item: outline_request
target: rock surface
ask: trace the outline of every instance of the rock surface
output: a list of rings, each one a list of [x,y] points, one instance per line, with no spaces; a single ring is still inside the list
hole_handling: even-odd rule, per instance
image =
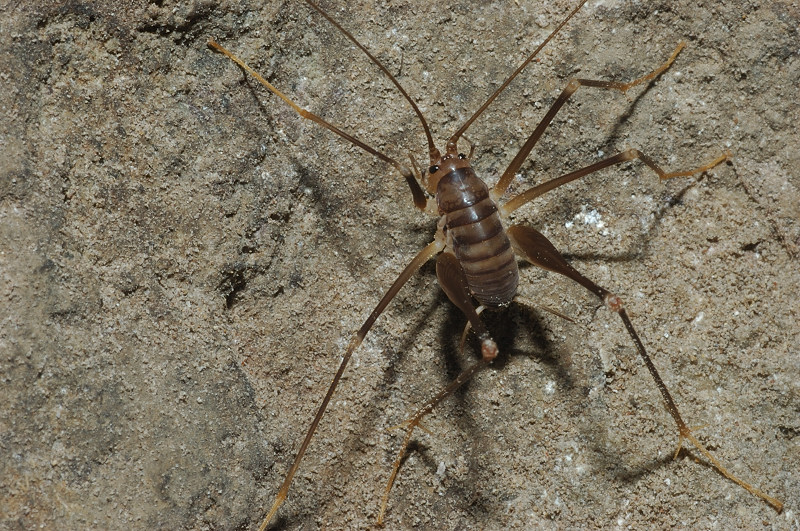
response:
[[[403,162],[409,151],[426,166],[424,137],[408,105],[362,54],[301,1],[65,2],[6,2],[0,28],[0,354],[0,529],[254,529],[269,507],[350,338],[404,266],[433,235],[436,220],[413,209],[407,187],[393,169],[300,117],[205,44],[214,36],[302,105]],[[591,1],[470,130],[477,172],[493,183],[570,77],[630,80],[661,64],[681,40],[688,45],[665,75],[627,95],[582,88],[559,114],[514,183],[514,191],[635,146],[670,170],[691,168],[730,150],[734,158],[699,178],[662,182],[639,162],[615,167],[552,192],[515,215],[545,233],[580,271],[619,294],[688,422],[730,470],[787,503],[782,515],[715,472],[691,450],[672,460],[677,432],[619,320],[580,287],[527,266],[521,270],[523,303],[484,316],[502,351],[497,363],[438,409],[418,434],[392,493],[386,522],[389,529],[486,529],[599,527],[796,528],[800,514],[800,264],[799,7],[792,1],[711,2]],[[462,356],[456,348],[464,320],[437,287],[432,262],[409,282],[357,351],[275,523],[285,529],[371,528],[403,433],[390,430],[477,356],[474,341]],[[427,1],[324,2],[417,99],[440,146],[566,14],[575,2],[450,2],[431,11]],[[566,313],[574,324],[545,311]]]

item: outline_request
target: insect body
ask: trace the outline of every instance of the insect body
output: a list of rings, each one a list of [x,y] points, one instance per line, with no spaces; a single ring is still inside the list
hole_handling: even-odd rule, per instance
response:
[[[419,171],[413,159],[411,169],[296,104],[234,55],[212,40],[208,45],[230,58],[300,114],[396,168],[408,182],[416,208],[440,215],[440,219],[434,239],[418,253],[399,275],[350,342],[337,371],[261,528],[265,529],[286,498],[295,474],[351,357],[382,312],[412,275],[431,258],[437,256],[436,273],[440,284],[450,301],[462,311],[480,341],[482,359],[466,369],[452,382],[421,407],[404,423],[406,434],[384,493],[379,522],[383,521],[390,491],[416,427],[433,408],[495,359],[499,349],[479,315],[482,308],[507,306],[516,295],[519,279],[516,258],[521,258],[539,267],[568,277],[596,295],[610,310],[618,315],[649,372],[678,430],[680,443],[687,439],[721,474],[781,511],[782,503],[733,475],[704,447],[684,421],[671,395],[628,316],[621,298],[583,275],[571,266],[545,236],[533,228],[518,224],[508,226],[509,214],[551,190],[616,164],[638,159],[663,179],[694,175],[708,170],[727,159],[727,154],[693,170],[667,173],[652,159],[638,150],[629,149],[526,190],[503,201],[514,176],[561,108],[580,87],[617,90],[623,92],[654,79],[669,67],[683,47],[682,42],[665,63],[648,74],[628,83],[583,79],[571,80],[527,139],[494,186],[490,187],[476,175],[471,165],[472,149],[468,157],[458,151],[458,144],[469,127],[584,4],[584,0],[570,14],[528,58],[448,140],[442,153],[435,145],[426,121],[416,104],[390,72],[348,32],[312,1],[305,1],[363,51],[400,91],[419,118],[427,138],[430,166],[427,174]],[[435,198],[436,207],[429,206],[426,192]]]
[[[472,169],[464,155],[460,154],[455,158],[445,159],[431,168],[433,176],[431,181],[436,183],[436,199],[439,211],[443,218],[448,243],[463,270],[471,294],[483,305],[491,307],[503,306],[511,302],[517,291],[519,277],[516,259],[512,251],[510,241],[503,227],[495,202],[491,199],[488,188]]]

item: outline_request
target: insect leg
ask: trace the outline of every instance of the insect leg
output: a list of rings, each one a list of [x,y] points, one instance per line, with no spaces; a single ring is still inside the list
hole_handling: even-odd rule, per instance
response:
[[[499,209],[502,214],[506,216],[530,201],[549,191],[575,180],[610,166],[635,159],[640,160],[658,174],[659,178],[663,180],[678,177],[685,177],[704,172],[716,166],[731,157],[730,152],[726,152],[714,160],[702,166],[689,170],[668,173],[661,169],[650,157],[635,149],[630,149],[585,167],[546,182],[534,187],[511,198],[503,205]]]
[[[304,439],[296,456],[279,490],[272,507],[260,526],[258,531],[263,531],[287,497],[289,487],[311,440],[347,365],[354,351],[360,344],[377,319],[411,276],[425,263],[444,248],[444,243],[438,238],[420,251],[401,273],[389,289],[352,339],[348,346],[337,371]]]
[[[561,108],[574,93],[582,86],[619,90],[623,93],[635,86],[653,79],[660,75],[672,64],[679,53],[686,44],[681,42],[667,61],[659,67],[648,74],[628,83],[583,79],[575,79],[571,80],[550,108],[542,120],[514,158],[492,190],[492,196],[499,199],[506,191],[515,175],[522,164]]]
[[[425,416],[432,412],[437,405],[483,369],[488,366],[498,353],[497,345],[491,338],[487,328],[480,318],[474,305],[467,283],[466,277],[455,255],[447,251],[438,256],[436,268],[439,282],[448,297],[465,315],[481,341],[482,359],[459,374],[454,380],[414,413],[412,417],[400,425],[407,430],[400,450],[393,464],[393,469],[385,489],[377,525],[382,525],[385,512],[388,502],[389,494],[399,471],[400,466],[405,455],[414,430]]]
[[[678,427],[679,437],[678,447],[675,454],[676,457],[685,439],[689,440],[713,465],[722,475],[768,503],[779,512],[784,508],[781,502],[733,475],[716,459],[696,437],[684,421],[671,395],[646,350],[638,334],[635,330],[625,310],[622,300],[616,295],[594,283],[569,265],[549,240],[535,229],[520,225],[513,225],[506,231],[515,251],[535,266],[561,274],[580,284],[599,297],[610,310],[616,312],[620,317],[653,379],[665,403],[667,409]]]
[[[271,92],[280,98],[294,110],[301,117],[312,121],[329,130],[379,159],[395,167],[404,177],[411,190],[415,206],[421,210],[425,210],[427,199],[414,174],[409,168],[344,131],[317,115],[302,108],[265,79],[242,60],[212,39],[208,41],[208,46],[227,57],[256,79]]]

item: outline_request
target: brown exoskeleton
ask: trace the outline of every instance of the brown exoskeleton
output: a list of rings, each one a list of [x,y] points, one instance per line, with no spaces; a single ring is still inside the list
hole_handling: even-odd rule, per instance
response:
[[[465,370],[450,384],[420,408],[404,424],[406,434],[384,493],[378,522],[382,524],[390,492],[415,428],[435,406],[494,360],[498,354],[498,347],[479,315],[484,308],[495,308],[507,306],[516,297],[519,280],[517,258],[522,258],[534,265],[566,276],[592,292],[613,312],[617,313],[662,396],[665,406],[677,425],[680,449],[684,440],[689,440],[720,473],[780,511],[783,503],[733,475],[711,454],[688,427],[632,324],[619,297],[586,277],[569,265],[547,238],[535,229],[519,224],[508,226],[508,215],[546,192],[610,166],[637,159],[654,171],[661,180],[698,174],[709,170],[727,159],[727,153],[704,165],[687,171],[666,172],[652,159],[636,149],[627,150],[519,193],[503,201],[514,176],[563,105],[582,86],[626,92],[633,87],[651,81],[671,66],[685,44],[680,43],[666,62],[648,74],[627,83],[582,79],[571,79],[493,187],[489,187],[471,168],[472,149],[468,156],[458,151],[458,143],[466,131],[552,38],[580,9],[587,0],[582,1],[525,61],[448,140],[443,151],[437,149],[425,119],[415,103],[391,73],[347,31],[311,0],[305,1],[363,51],[399,90],[418,116],[427,138],[429,162],[428,172],[420,171],[414,162],[408,167],[343,131],[320,117],[301,108],[235,56],[213,41],[208,44],[231,59],[299,113],[396,168],[407,180],[416,208],[440,216],[438,227],[432,242],[422,249],[403,270],[349,343],[339,367],[302,443],[271,508],[261,525],[264,530],[285,499],[295,474],[351,357],[377,319],[411,276],[430,259],[437,255],[436,271],[439,282],[450,301],[461,310],[480,341],[481,360]],[[435,198],[435,205],[429,203],[429,197]]]

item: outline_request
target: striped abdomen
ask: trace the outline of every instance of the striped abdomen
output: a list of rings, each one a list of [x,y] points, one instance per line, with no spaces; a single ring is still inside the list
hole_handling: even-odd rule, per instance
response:
[[[445,224],[448,236],[452,238],[453,252],[461,264],[471,292],[481,304],[494,307],[508,304],[516,293],[518,282],[518,269],[510,242],[503,228],[496,206],[489,196],[489,192],[485,184],[470,167],[455,169],[443,177],[438,184],[436,197],[440,213],[446,217]]]

